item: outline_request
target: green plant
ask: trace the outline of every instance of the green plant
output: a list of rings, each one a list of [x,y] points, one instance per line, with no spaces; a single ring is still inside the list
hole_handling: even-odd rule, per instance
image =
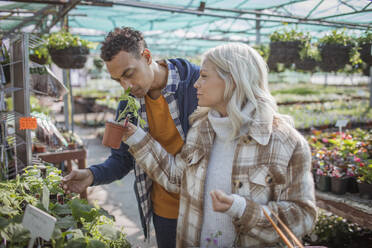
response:
[[[363,182],[370,184],[372,184],[372,159],[371,159],[367,161],[367,164],[363,163],[360,163],[357,169],[358,179],[358,181]]]
[[[43,58],[47,59],[47,64],[50,64],[51,60],[50,59],[49,53],[47,45],[47,35],[46,37],[45,35],[40,38],[40,41],[38,41],[39,45],[34,47],[30,49],[30,55],[36,55],[38,59],[43,59]]]
[[[366,44],[371,44],[372,42],[372,32],[368,30],[364,32],[361,36],[357,38],[357,40],[359,44],[359,45]]]
[[[92,43],[86,40],[82,39],[78,36],[77,35],[73,35],[65,30],[61,30],[61,31],[54,33],[50,34],[48,38],[47,39],[47,46],[49,49],[51,48],[59,50],[64,49],[70,47],[78,47],[82,46],[83,47],[92,48]]]
[[[294,29],[288,30],[284,29],[281,31],[274,31],[270,36],[270,40],[271,42],[290,41],[299,41],[303,42],[306,41],[310,41],[310,37],[309,34],[306,34],[302,32],[298,32]]]
[[[319,39],[319,43],[326,44],[341,44],[345,46],[349,45],[353,43],[353,39],[345,33],[345,30],[338,32],[338,30],[333,30],[330,34],[323,37]]]
[[[116,117],[116,121],[120,121],[124,119],[128,114],[130,116],[128,117],[133,117],[137,118],[142,128],[146,123],[140,116],[138,113],[139,110],[141,106],[140,105],[140,104],[134,97],[130,96],[130,92],[131,88],[128,88],[120,98],[119,101],[127,101],[126,107],[119,113],[117,119]]]

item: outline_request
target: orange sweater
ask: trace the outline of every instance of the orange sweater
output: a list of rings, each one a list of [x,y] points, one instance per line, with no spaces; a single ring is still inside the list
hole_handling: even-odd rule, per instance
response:
[[[184,143],[170,114],[169,108],[165,98],[161,96],[155,100],[146,95],[145,99],[147,118],[148,118],[149,132],[154,139],[158,141],[167,152],[173,155],[177,154],[181,149]],[[177,219],[179,206],[179,194],[172,193],[168,192],[159,184],[153,181],[153,185],[151,195],[151,197],[155,214],[164,218]]]

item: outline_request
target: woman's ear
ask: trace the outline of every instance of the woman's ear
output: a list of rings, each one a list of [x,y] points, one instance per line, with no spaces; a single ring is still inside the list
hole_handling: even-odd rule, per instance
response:
[[[150,65],[152,62],[152,57],[151,53],[149,49],[145,48],[143,52],[142,53],[142,54],[145,58],[146,59],[148,64]]]

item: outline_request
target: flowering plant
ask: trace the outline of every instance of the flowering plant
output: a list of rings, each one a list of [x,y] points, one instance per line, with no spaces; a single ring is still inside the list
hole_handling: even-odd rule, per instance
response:
[[[360,163],[358,168],[357,170],[358,178],[358,182],[364,182],[370,184],[372,184],[372,159],[368,160],[368,165],[364,164],[365,163]]]
[[[211,233],[210,236],[211,237],[206,238],[207,243],[207,247],[210,247],[211,244],[211,247],[218,247],[218,240],[217,238],[222,235],[222,232],[221,231],[217,231],[215,234]]]

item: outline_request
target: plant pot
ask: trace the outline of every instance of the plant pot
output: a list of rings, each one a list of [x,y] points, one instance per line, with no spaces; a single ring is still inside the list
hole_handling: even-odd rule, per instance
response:
[[[324,192],[327,192],[331,190],[331,178],[328,176],[318,175],[316,186],[317,189]]]
[[[6,65],[2,67],[4,74],[5,78],[5,82],[4,84],[10,83],[11,79],[10,72],[10,65]]]
[[[283,63],[287,66],[289,66],[301,58],[300,57],[299,53],[301,46],[301,42],[299,41],[279,41],[277,42],[271,42],[270,45],[270,54],[272,61],[279,63]]]
[[[311,72],[315,71],[315,68],[317,64],[317,61],[314,59],[310,58],[306,58],[302,60],[300,59],[295,62],[295,65],[296,69],[305,71],[309,71]]]
[[[348,183],[347,192],[352,193],[356,193],[360,192],[358,190],[358,184],[355,178],[354,177],[350,177]]]
[[[343,177],[339,178],[335,177],[331,177],[331,192],[338,195],[342,195],[346,193],[349,179],[348,177]]]
[[[29,57],[30,60],[38,64],[43,65],[47,63],[48,59],[47,57],[43,57],[39,58],[36,54],[30,54]]]
[[[77,148],[77,144],[75,143],[69,143],[68,145],[68,149],[71,149],[72,150]]]
[[[119,149],[121,144],[122,139],[124,132],[124,127],[120,124],[114,122],[106,121],[105,126],[105,130],[102,142],[103,145],[116,149]]]
[[[372,43],[368,43],[370,44],[366,44],[360,45],[361,48],[359,52],[360,52],[360,58],[368,65],[367,67],[372,66],[372,60],[371,49]]]
[[[367,184],[369,183],[361,182],[363,183],[358,183],[358,186],[360,197],[366,199],[372,199],[372,184]]]
[[[333,44],[321,44],[319,47],[320,53],[322,60],[320,63],[320,67],[323,71],[327,72],[336,71],[345,67],[346,64],[349,63],[350,56],[350,52],[352,47],[351,45]]]
[[[51,56],[52,61],[58,66],[61,68],[66,69],[79,69],[83,68],[87,60],[87,56],[89,53],[89,49],[86,47],[79,46],[81,47],[70,47],[63,49],[59,49],[49,48],[49,52]]]
[[[35,152],[38,153],[42,153],[46,152],[46,146],[42,145],[39,145],[35,144]]]

